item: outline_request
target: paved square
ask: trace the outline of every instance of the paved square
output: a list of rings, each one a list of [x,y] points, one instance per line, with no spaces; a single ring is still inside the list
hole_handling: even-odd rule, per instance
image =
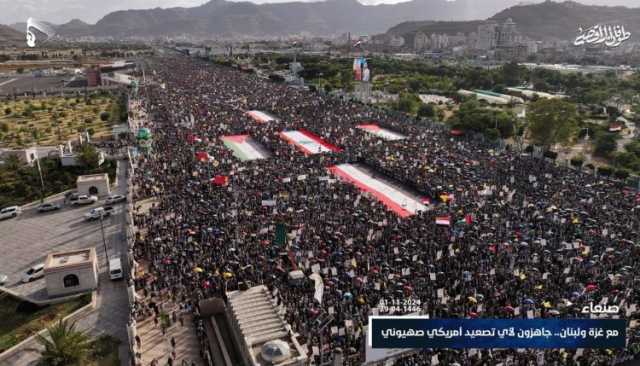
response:
[[[19,217],[0,221],[0,247],[4,251],[0,258],[0,272],[8,276],[6,287],[27,297],[43,300],[47,298],[44,279],[39,279],[27,284],[21,284],[21,277],[28,268],[35,264],[44,262],[47,254],[56,251],[70,250],[95,246],[101,267],[105,266],[104,255],[104,249],[99,221],[88,222],[84,220],[83,215],[91,209],[101,205],[102,201],[95,204],[86,206],[75,206],[65,205],[60,210],[46,213],[39,213],[35,207],[26,209]],[[110,255],[115,252],[114,244],[122,240],[122,226],[118,216],[122,216],[123,204],[114,206],[116,211],[113,216],[104,219],[105,236]],[[62,204],[62,198],[52,201]]]
[[[84,206],[63,206],[60,210],[47,213],[38,213],[35,207],[25,209],[20,217],[0,221],[0,247],[2,251],[0,258],[0,272],[9,276],[5,287],[26,297],[41,299],[47,299],[44,279],[39,279],[28,284],[21,284],[21,276],[31,265],[43,262],[49,252],[90,247],[96,247],[99,264],[99,289],[96,309],[78,321],[79,329],[88,331],[93,335],[108,333],[120,339],[122,343],[119,348],[122,365],[129,365],[128,343],[126,325],[129,318],[128,297],[125,281],[110,281],[107,266],[99,221],[85,222],[83,215],[92,208],[102,206],[105,202],[102,200],[95,204]],[[120,253],[126,255],[127,247],[125,233],[125,203],[114,205],[115,212],[104,220],[105,237],[109,254]],[[15,354],[8,364],[13,366],[32,365],[37,364],[39,344],[32,342],[21,351]],[[126,164],[121,164],[117,173],[118,186],[112,189],[112,194],[126,194]],[[48,201],[62,204],[63,197]],[[123,255],[124,271],[128,274],[128,266]]]

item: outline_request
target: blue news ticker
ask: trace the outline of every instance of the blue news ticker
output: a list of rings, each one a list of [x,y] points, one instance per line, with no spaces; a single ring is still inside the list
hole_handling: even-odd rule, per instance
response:
[[[441,319],[429,319],[425,317],[391,316],[371,316],[369,322],[369,344],[374,348],[538,348],[542,349],[557,348],[624,348],[626,341],[626,321],[621,319]]]

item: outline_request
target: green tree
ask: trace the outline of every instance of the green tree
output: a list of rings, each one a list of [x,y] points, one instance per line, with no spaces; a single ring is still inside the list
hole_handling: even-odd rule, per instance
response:
[[[108,121],[110,117],[110,113],[105,111],[100,113],[100,120],[104,122]]]
[[[421,102],[418,96],[414,94],[408,93],[401,93],[398,100],[397,105],[397,109],[403,112],[412,114],[416,113],[419,107]]]
[[[28,105],[25,109],[22,114],[25,117],[33,117],[33,109],[31,105]]]
[[[15,154],[8,154],[5,158],[5,167],[9,169],[8,170],[12,171],[16,171],[22,164],[22,163],[19,157]]]
[[[89,144],[84,144],[81,148],[78,157],[79,161],[84,165],[92,169],[99,167],[99,158],[100,160],[99,154],[95,147]]]
[[[435,110],[433,106],[429,104],[421,104],[418,110],[418,117],[433,118],[435,115]]]
[[[12,111],[11,108],[7,107],[6,109],[5,107],[4,113],[5,111],[5,115],[10,115]]]
[[[0,131],[4,132],[5,133],[9,132],[9,128],[10,130],[8,123],[4,122],[2,123],[0,123]]]
[[[626,151],[628,152],[623,152],[616,154],[614,161],[616,165],[629,169],[636,171],[640,170],[640,160],[634,153]]]
[[[567,143],[571,139],[577,128],[577,114],[575,104],[559,99],[541,99],[530,104],[527,116],[529,124],[529,129],[533,142],[544,147],[547,149],[552,145],[556,143]]]
[[[517,62],[513,61],[503,65],[501,69],[503,81],[508,86],[515,86],[519,85],[522,81],[522,77],[523,71]]]
[[[41,359],[40,364],[43,366],[80,366],[85,364],[89,358],[92,348],[92,343],[91,339],[85,332],[77,331],[75,322],[68,322],[61,319],[52,326],[48,327],[48,337],[38,334],[36,340],[45,348],[41,353]]]
[[[422,87],[422,83],[421,80],[417,79],[414,78],[414,79],[409,80],[408,85],[410,91],[414,93],[416,93],[420,92]]]
[[[41,135],[38,129],[36,128],[35,128],[31,130],[31,134],[34,141],[36,141],[38,144],[41,137]]]
[[[597,137],[595,144],[594,155],[601,157],[608,157],[616,150],[617,144],[616,140],[617,136],[611,133],[604,133]]]

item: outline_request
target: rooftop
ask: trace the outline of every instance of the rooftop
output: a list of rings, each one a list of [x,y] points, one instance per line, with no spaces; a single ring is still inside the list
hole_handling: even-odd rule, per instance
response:
[[[274,304],[270,293],[265,286],[257,286],[244,291],[234,291],[228,295],[231,312],[240,329],[241,333],[253,359],[255,365],[265,364],[264,355],[265,345],[270,342],[279,341],[289,346],[287,357],[279,358],[272,365],[292,365],[306,359],[306,353],[291,334],[288,326],[278,313],[278,309]]]
[[[108,174],[106,173],[101,173],[103,174],[84,175],[78,176],[77,183],[86,182],[104,180],[108,179]]]
[[[73,251],[62,252],[54,253],[49,254],[45,262],[45,269],[49,269],[65,267],[74,265],[88,263],[92,263],[96,257],[95,248],[87,248]]]

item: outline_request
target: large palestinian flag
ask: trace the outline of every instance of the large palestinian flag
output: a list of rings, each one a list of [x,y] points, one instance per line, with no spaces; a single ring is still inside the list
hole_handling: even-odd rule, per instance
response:
[[[252,110],[247,112],[246,113],[246,114],[257,122],[260,123],[265,123],[276,120],[276,118],[269,114],[268,113],[256,110]]]
[[[406,136],[400,134],[380,127],[376,124],[365,124],[359,125],[357,127],[367,132],[377,136],[383,139],[392,141],[395,140],[400,140],[406,138]]]
[[[307,130],[295,130],[293,131],[285,131],[280,133],[281,137],[285,140],[295,145],[306,154],[314,154],[328,152],[338,152],[342,150],[336,146],[325,141],[318,136]]]
[[[222,136],[221,139],[226,147],[232,150],[235,156],[242,161],[261,159],[268,157],[268,154],[248,135],[234,135],[232,136]]]
[[[362,191],[368,192],[375,197],[390,209],[402,217],[412,216],[417,212],[426,210],[429,199],[414,194],[404,189],[397,183],[379,176],[364,166],[351,164],[342,164],[328,168],[330,172],[341,179],[350,183],[356,186]]]

